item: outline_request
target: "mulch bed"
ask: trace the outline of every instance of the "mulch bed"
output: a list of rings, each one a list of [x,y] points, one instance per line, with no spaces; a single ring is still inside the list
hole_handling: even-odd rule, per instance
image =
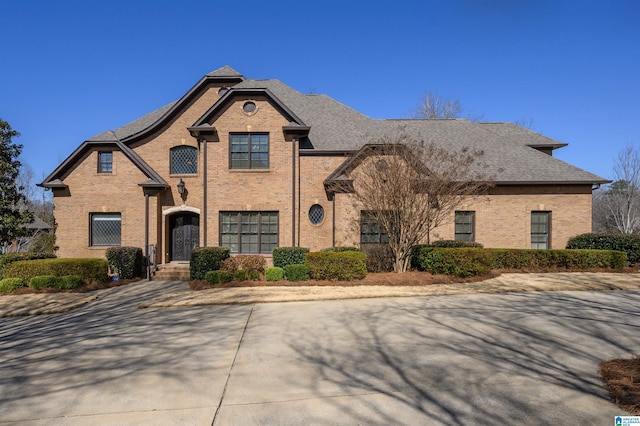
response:
[[[375,273],[369,273],[363,280],[343,281],[319,280],[311,280],[296,282],[291,282],[286,280],[274,281],[267,281],[263,279],[259,281],[249,281],[222,283],[213,285],[203,280],[193,280],[188,283],[193,290],[201,290],[213,288],[252,287],[285,286],[299,287],[300,286],[342,286],[346,287],[357,286],[425,286],[429,285],[458,283],[475,282],[481,281],[498,276],[500,273],[493,273],[481,276],[477,276],[466,278],[461,278],[445,275],[433,275],[426,272],[409,271],[399,274],[393,272]]]
[[[637,356],[631,359],[617,359],[601,362],[600,371],[605,387],[608,391],[611,398],[617,406],[629,412],[633,415],[640,415],[640,357]]]

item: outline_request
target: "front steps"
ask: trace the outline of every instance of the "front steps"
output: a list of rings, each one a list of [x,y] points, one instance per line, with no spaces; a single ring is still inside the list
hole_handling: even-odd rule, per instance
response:
[[[152,275],[151,280],[160,281],[160,280],[173,281],[189,281],[190,277],[189,262],[170,262],[172,263],[157,265],[157,271]]]

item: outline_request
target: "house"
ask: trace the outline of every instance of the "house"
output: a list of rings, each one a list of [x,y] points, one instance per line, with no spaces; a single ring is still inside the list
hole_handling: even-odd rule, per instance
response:
[[[229,246],[234,253],[255,253],[267,255],[277,246],[305,246],[312,250],[377,241],[383,236],[354,205],[351,194],[339,182],[349,170],[348,163],[367,143],[402,126],[404,131],[447,147],[459,148],[465,146],[483,150],[487,166],[495,178],[495,185],[486,196],[470,200],[460,210],[453,212],[450,223],[437,229],[431,239],[470,239],[491,247],[518,248],[564,248],[569,237],[591,231],[591,189],[607,180],[554,158],[553,151],[567,145],[510,123],[477,123],[462,119],[422,120],[377,120],[366,116],[325,95],[303,94],[277,80],[249,80],[227,65],[202,77],[182,98],[124,126],[87,139],[39,185],[53,190],[60,257],[103,257],[106,248],[119,245],[141,247],[157,253],[157,263],[188,260],[194,246]]]

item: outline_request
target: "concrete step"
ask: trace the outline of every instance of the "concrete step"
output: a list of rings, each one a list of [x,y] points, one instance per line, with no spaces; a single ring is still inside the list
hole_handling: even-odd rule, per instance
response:
[[[188,281],[190,278],[189,264],[176,264],[170,263],[168,264],[158,265],[158,270],[152,275],[152,280],[157,280]]]

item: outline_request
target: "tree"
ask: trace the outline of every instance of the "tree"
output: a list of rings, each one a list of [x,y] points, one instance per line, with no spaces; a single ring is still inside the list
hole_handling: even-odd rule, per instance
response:
[[[449,119],[462,117],[463,109],[459,100],[448,97],[442,97],[439,93],[428,90],[426,90],[420,100],[420,103],[410,115],[411,118],[422,119]],[[468,114],[464,117],[471,121],[481,121],[483,118],[483,114]]]
[[[452,212],[463,203],[476,196],[485,192],[490,185],[491,178],[484,174],[482,165],[478,163],[484,153],[466,148],[459,151],[452,151],[441,148],[432,143],[414,140],[403,133],[393,139],[384,138],[368,146],[368,156],[354,172],[353,183],[356,203],[376,220],[381,230],[387,235],[389,247],[394,257],[394,269],[397,273],[406,271],[410,263],[411,248],[417,244],[430,241],[431,232],[437,227],[453,220]]]
[[[632,145],[628,145],[619,152],[614,164],[613,174],[614,182],[601,190],[594,193],[594,230],[615,231],[625,234],[640,233],[640,151]]]
[[[0,243],[9,243],[26,231],[24,226],[32,221],[33,217],[29,210],[24,209],[24,205],[26,198],[22,192],[24,189],[17,182],[18,177],[21,164],[18,158],[22,150],[22,145],[16,144],[12,142],[12,138],[19,136],[18,132],[12,129],[10,124],[0,118]]]

